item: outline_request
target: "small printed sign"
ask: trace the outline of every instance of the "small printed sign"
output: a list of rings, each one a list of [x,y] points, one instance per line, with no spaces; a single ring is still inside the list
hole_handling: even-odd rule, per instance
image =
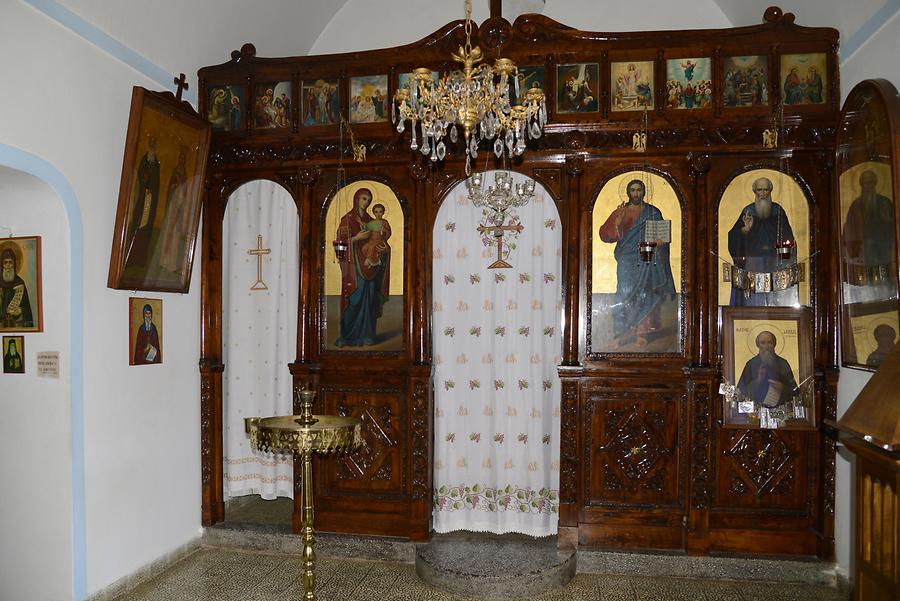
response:
[[[59,352],[56,351],[37,352],[37,373],[38,377],[59,378]]]

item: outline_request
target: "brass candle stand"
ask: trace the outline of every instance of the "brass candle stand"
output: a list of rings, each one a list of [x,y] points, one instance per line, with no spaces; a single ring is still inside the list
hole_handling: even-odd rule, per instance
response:
[[[310,601],[316,600],[314,571],[316,560],[315,551],[312,463],[313,453],[338,455],[359,448],[362,444],[361,421],[357,418],[328,415],[312,415],[312,408],[315,392],[302,389],[299,393],[301,401],[301,415],[245,418],[245,431],[249,435],[252,448],[256,450],[281,454],[290,454],[302,461],[302,473],[303,495],[301,507],[301,519],[303,550],[304,594],[303,599]]]

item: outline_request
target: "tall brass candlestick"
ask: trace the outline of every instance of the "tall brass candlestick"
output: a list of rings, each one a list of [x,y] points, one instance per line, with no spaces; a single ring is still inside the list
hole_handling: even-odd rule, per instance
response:
[[[302,390],[297,393],[301,400],[301,415],[245,418],[245,431],[249,435],[252,448],[259,451],[293,455],[302,461],[303,495],[301,506],[301,522],[303,549],[302,561],[303,565],[304,600],[315,601],[315,545],[312,457],[313,453],[326,454],[342,454],[358,448],[362,445],[361,421],[356,418],[327,415],[313,415],[312,409],[315,393],[309,390]]]

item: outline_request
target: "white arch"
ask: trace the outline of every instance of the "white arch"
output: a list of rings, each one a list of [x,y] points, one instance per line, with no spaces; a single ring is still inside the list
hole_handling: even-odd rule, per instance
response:
[[[0,164],[36,177],[49,185],[61,201],[68,219],[70,248],[70,316],[69,321],[70,391],[71,407],[70,420],[72,464],[71,471],[72,499],[72,540],[73,598],[77,601],[86,598],[85,482],[83,368],[83,315],[84,311],[83,270],[83,226],[81,212],[77,198],[71,185],[63,174],[52,164],[37,156],[17,148],[0,143]]]

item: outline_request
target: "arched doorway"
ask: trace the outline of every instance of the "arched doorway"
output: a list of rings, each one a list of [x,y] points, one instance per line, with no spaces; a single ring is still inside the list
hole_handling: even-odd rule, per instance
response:
[[[242,512],[251,511],[255,516],[290,525],[291,502],[284,501],[264,507],[257,503],[251,509],[245,501],[255,498],[270,500],[293,497],[293,471],[291,458],[253,451],[244,432],[244,417],[292,414],[291,376],[286,366],[296,358],[299,258],[299,222],[296,204],[290,193],[280,185],[268,180],[254,180],[241,185],[229,196],[224,214],[222,234],[222,353],[225,369],[223,375],[223,463],[224,497],[229,521],[244,521]]]
[[[6,534],[3,555],[9,559],[0,570],[0,579],[8,584],[4,592],[16,598],[37,594],[49,598],[83,598],[86,591],[86,545],[85,541],[83,355],[83,240],[81,214],[73,190],[63,175],[52,164],[21,150],[0,144],[0,215],[0,237],[39,236],[42,247],[41,273],[44,325],[42,332],[20,333],[24,338],[25,373],[4,376],[5,416],[3,434],[2,473],[15,476],[16,483],[7,487],[2,524]],[[36,351],[60,350],[60,379],[36,378]],[[38,458],[20,451],[33,445],[33,429],[27,424],[37,424],[48,434]],[[28,562],[36,553],[43,557],[39,582],[28,576],[34,568]],[[41,542],[54,539],[59,543],[49,548]],[[53,493],[34,495],[39,489]]]
[[[491,213],[473,206],[462,183],[446,195],[433,228],[433,343],[435,400],[434,527],[437,532],[459,530],[524,533],[539,537],[556,533],[558,518],[560,397],[557,367],[561,359],[561,264],[562,242],[560,217],[550,194],[538,184],[534,197],[526,206],[513,208],[501,225],[491,218]],[[500,238],[491,225],[512,227]],[[526,179],[513,172],[514,185]],[[494,172],[485,173],[486,181],[493,182]],[[513,267],[488,268],[501,262]]]

